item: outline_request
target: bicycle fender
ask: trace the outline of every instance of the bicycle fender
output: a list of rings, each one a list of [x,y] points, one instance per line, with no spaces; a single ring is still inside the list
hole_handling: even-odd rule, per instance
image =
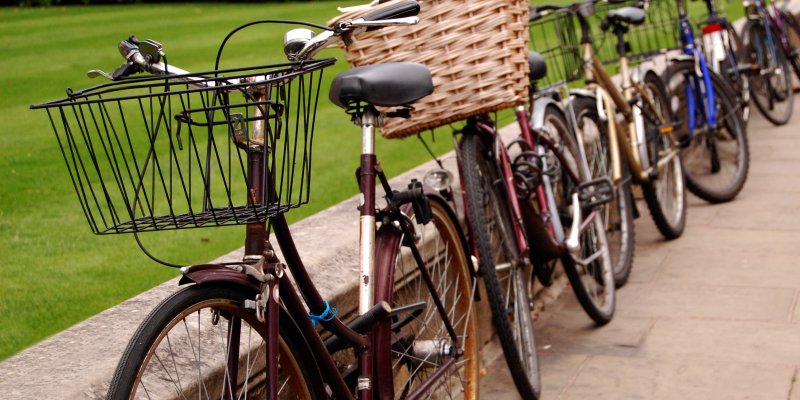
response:
[[[466,238],[466,236],[462,229],[461,222],[453,208],[443,195],[436,190],[426,185],[423,185],[423,189],[429,201],[435,201],[441,204],[450,218],[457,223],[455,225],[461,244],[467,257],[467,262],[470,273],[474,280],[477,276],[477,266],[473,263],[472,250]]]
[[[192,284],[203,284],[223,282],[232,284],[246,289],[256,293],[261,292],[260,284],[257,280],[249,276],[243,271],[238,271],[228,266],[217,264],[201,264],[182,269],[183,275],[179,282],[179,285]]]
[[[694,56],[689,54],[676,54],[678,55],[671,56],[669,59],[670,63],[676,63],[682,61],[694,61]]]
[[[551,97],[541,97],[534,100],[534,109],[532,114],[530,123],[532,129],[541,129],[544,125],[544,121],[545,111],[548,105],[553,104],[560,109],[563,109],[560,103]]]
[[[597,98],[595,92],[587,89],[581,89],[583,88],[579,89],[570,89],[570,96],[572,97],[576,97],[592,99],[593,101]]]

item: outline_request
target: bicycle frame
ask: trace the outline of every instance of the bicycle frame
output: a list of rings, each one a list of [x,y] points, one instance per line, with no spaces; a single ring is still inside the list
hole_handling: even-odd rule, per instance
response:
[[[384,301],[376,303],[375,298],[386,298],[391,291],[393,260],[376,258],[376,254],[394,255],[403,237],[412,236],[404,224],[385,224],[376,235],[375,184],[379,181],[389,197],[393,193],[377,162],[374,152],[374,144],[376,112],[366,112],[362,129],[362,153],[359,171],[359,184],[363,198],[361,206],[359,317],[367,327],[365,335],[344,324],[336,315],[320,322],[336,338],[323,341],[309,318],[292,318],[307,315],[306,303],[312,314],[321,314],[328,306],[313,283],[298,252],[283,213],[268,220],[296,287],[283,273],[284,265],[274,251],[266,235],[267,227],[264,223],[247,225],[244,261],[263,270],[267,287],[262,291],[258,284],[228,266],[212,264],[190,267],[183,271],[185,279],[182,283],[201,283],[213,280],[224,280],[261,292],[267,328],[267,360],[277,360],[280,316],[296,325],[315,357],[323,381],[327,384],[335,398],[344,399],[353,398],[344,376],[340,374],[332,355],[335,351],[352,346],[357,351],[358,373],[357,399],[373,399],[374,395],[393,396],[393,376],[383,376],[384,368],[375,370],[374,354],[386,354],[391,343],[380,343],[370,334],[379,319],[420,308],[425,304],[405,305],[402,310],[394,310]],[[460,343],[448,315],[443,308],[425,268],[419,268],[424,282],[434,295],[434,302],[455,345]],[[416,399],[449,368],[455,365],[457,357],[452,357],[406,398]],[[248,150],[248,164],[251,171],[264,171],[260,148]],[[423,265],[420,254],[412,240],[408,245],[418,265]],[[230,376],[237,376],[235,367],[238,354],[229,354]],[[278,376],[277,362],[269,362],[267,376]],[[268,399],[277,399],[277,386],[273,383],[268,386]],[[256,183],[250,187],[257,197],[265,189]],[[230,344],[230,348],[238,348],[238,344]],[[249,174],[254,178],[260,174]]]
[[[775,68],[777,57],[775,46],[775,41],[772,37],[773,33],[778,33],[781,45],[784,51],[788,51],[789,45],[781,23],[778,18],[774,18],[773,14],[768,11],[763,0],[745,0],[743,4],[745,8],[745,14],[748,19],[760,21],[764,26],[766,38],[766,45],[770,52],[771,59],[770,68]],[[777,16],[777,6],[772,2],[773,11]]]
[[[696,108],[700,106],[701,116],[706,119],[710,134],[715,131],[717,122],[716,109],[716,101],[709,68],[704,56],[696,47],[692,27],[682,0],[675,0],[678,8],[681,38],[684,55],[692,57],[702,76],[702,84],[696,75],[693,76],[693,82],[686,84],[684,88],[686,94],[688,113],[688,126],[689,138],[694,137],[694,131],[697,125],[696,116]],[[734,70],[736,70],[735,59],[730,55]],[[714,0],[706,0],[711,2]]]
[[[713,43],[706,43],[707,48],[705,56],[711,61],[713,70],[719,74],[728,73],[719,69],[719,62],[727,59],[731,64],[730,66],[731,70],[737,78],[742,74],[738,65],[730,43],[733,39],[727,34],[727,29],[732,28],[729,21],[723,16],[718,15],[717,13],[715,0],[705,0],[708,13],[708,19],[699,23],[704,26],[702,38],[711,37]],[[679,12],[679,18],[688,20],[688,16],[686,12],[683,0],[675,0],[679,4],[678,8]],[[683,43],[693,43],[684,38],[683,33],[681,38]],[[681,22],[681,31],[684,32],[683,22]],[[691,29],[691,23],[688,28]],[[689,39],[694,40],[691,36]]]
[[[581,45],[584,67],[584,75],[588,88],[596,89],[599,115],[604,116],[603,110],[608,110],[608,129],[612,168],[612,178],[615,185],[621,182],[622,177],[620,148],[622,150],[630,168],[633,181],[638,184],[649,182],[654,169],[647,156],[647,139],[644,130],[644,117],[639,108],[633,108],[629,102],[635,93],[640,96],[643,104],[658,120],[654,122],[660,127],[659,134],[669,134],[672,130],[671,126],[664,127],[666,120],[656,109],[654,101],[641,86],[637,79],[633,79],[628,57],[623,51],[619,59],[622,93],[618,88],[594,51],[592,40],[588,33],[590,31],[588,22],[579,10],[574,14],[578,16],[582,32]],[[674,148],[666,157],[656,160],[656,168],[662,167],[679,155]],[[613,109],[622,114],[627,125],[623,126],[614,116]],[[670,134],[670,141],[674,144],[674,139]]]
[[[516,242],[516,249],[520,259],[512,260],[512,264],[521,265],[527,263],[525,256],[533,246],[545,254],[554,255],[565,255],[569,251],[579,246],[577,239],[580,233],[589,227],[591,222],[598,214],[594,211],[582,219],[578,213],[569,238],[565,237],[564,229],[558,218],[545,218],[543,229],[543,234],[533,238],[528,237],[522,215],[511,159],[506,145],[493,125],[484,119],[474,119],[469,123],[470,127],[491,141],[496,164],[501,175],[502,187],[506,194],[507,206],[512,215],[512,225]],[[578,147],[581,154],[581,171],[574,171],[563,155],[549,138],[537,129],[533,129],[529,121],[529,112],[523,107],[518,107],[515,111],[521,140],[515,141],[530,150],[543,154],[549,150],[553,153],[569,177],[577,186],[586,181],[583,177],[588,176],[588,167],[585,162],[585,157],[582,139]],[[556,206],[548,175],[543,174],[541,183],[535,187],[538,211],[543,215],[551,215]],[[471,251],[481,257],[474,242]],[[498,270],[514,266],[512,265],[495,266]],[[572,200],[576,205],[578,201],[577,194],[573,194]],[[466,193],[462,191],[462,197],[466,201]],[[535,104],[532,95],[529,104]],[[567,121],[573,127],[573,120]],[[575,207],[576,211],[581,207]]]

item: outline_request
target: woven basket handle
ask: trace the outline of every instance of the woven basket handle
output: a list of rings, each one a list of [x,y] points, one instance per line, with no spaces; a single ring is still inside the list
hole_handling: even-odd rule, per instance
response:
[[[410,17],[418,15],[420,10],[420,4],[415,0],[403,0],[403,1],[392,3],[386,6],[367,13],[360,17],[367,21],[374,21],[399,18]]]

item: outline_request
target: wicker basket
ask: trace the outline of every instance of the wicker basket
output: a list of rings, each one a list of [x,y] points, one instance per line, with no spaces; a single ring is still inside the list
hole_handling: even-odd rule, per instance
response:
[[[520,0],[427,0],[421,3],[420,24],[408,27],[391,27],[360,34],[346,49],[347,59],[354,66],[403,61],[417,62],[426,65],[433,75],[434,93],[415,103],[411,119],[390,118],[385,121],[382,131],[384,137],[391,139],[405,137],[472,116],[522,104],[527,101],[528,79],[527,47],[529,2]],[[365,11],[344,14],[335,20],[355,18]]]

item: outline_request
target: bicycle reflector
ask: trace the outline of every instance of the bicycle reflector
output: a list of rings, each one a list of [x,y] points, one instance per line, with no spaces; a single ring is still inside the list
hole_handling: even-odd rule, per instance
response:
[[[702,34],[704,35],[716,32],[722,31],[723,29],[722,25],[719,23],[710,23],[702,28]]]

